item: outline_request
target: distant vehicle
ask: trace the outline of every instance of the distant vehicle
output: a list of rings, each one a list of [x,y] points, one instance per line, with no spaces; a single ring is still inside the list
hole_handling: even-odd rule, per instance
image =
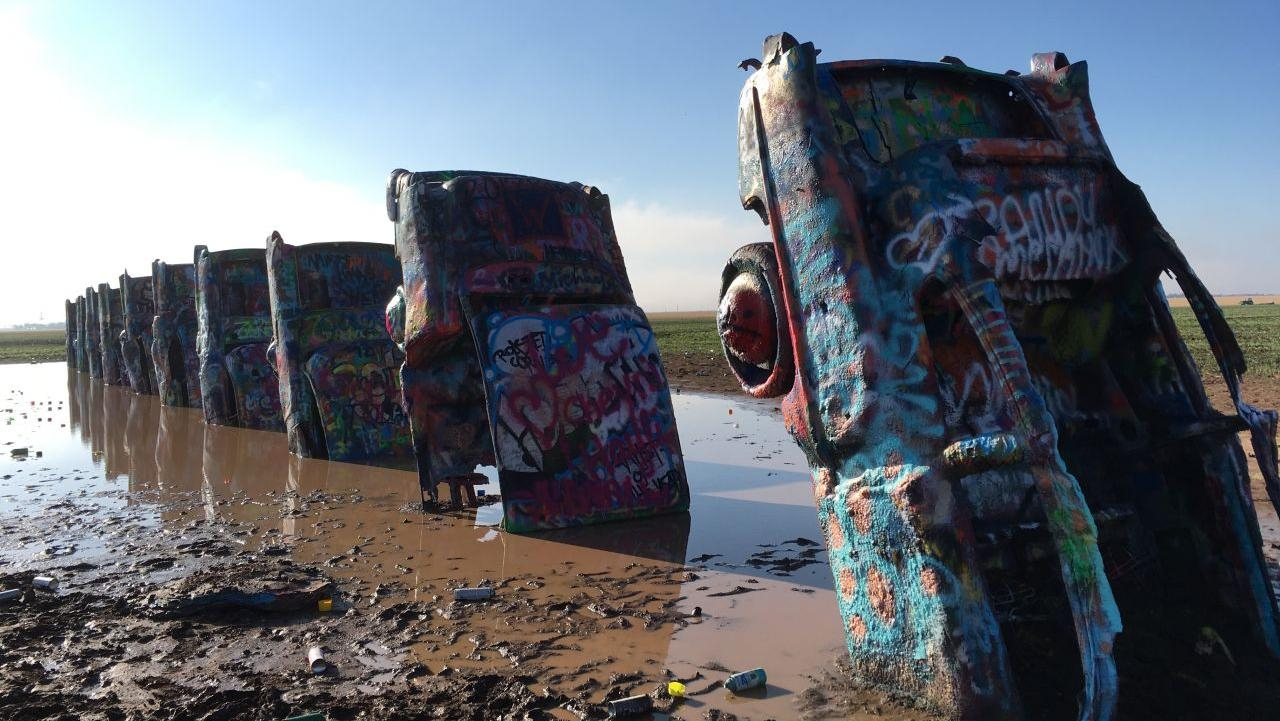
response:
[[[725,268],[718,322],[728,361],[749,394],[783,396],[783,416],[809,461],[854,672],[860,678],[913,696],[957,718],[1020,718],[1019,685],[1008,650],[1015,647],[1027,674],[1055,675],[1041,665],[1049,648],[1078,648],[1082,664],[1081,719],[1110,719],[1119,686],[1111,651],[1122,621],[1169,624],[1154,631],[1194,638],[1202,625],[1250,628],[1263,653],[1280,651],[1275,597],[1266,573],[1239,430],[1248,430],[1273,503],[1280,499],[1275,453],[1276,413],[1254,409],[1239,398],[1244,358],[1217,305],[1135,186],[1116,169],[1090,102],[1086,65],[1056,53],[1034,55],[1029,74],[981,72],[951,57],[937,64],[883,59],[817,63],[817,49],[784,33],[768,38],[741,95],[739,114],[740,200],[768,224],[773,240],[739,249]],[[1165,270],[1175,275],[1210,343],[1236,407],[1227,415],[1211,408],[1158,281]],[[1142,581],[1156,578],[1163,593],[1142,592]]]
[[[396,252],[403,269],[404,292],[388,313],[390,331],[403,342],[406,356],[400,376],[424,495],[435,497],[437,483],[449,483],[456,503],[458,486],[473,482],[477,465],[497,465],[506,529],[524,531],[595,523],[688,509],[689,493],[670,395],[652,329],[634,299],[614,230],[607,197],[594,188],[521,176],[466,171],[413,173],[396,169],[387,183],[387,211],[396,228]]]

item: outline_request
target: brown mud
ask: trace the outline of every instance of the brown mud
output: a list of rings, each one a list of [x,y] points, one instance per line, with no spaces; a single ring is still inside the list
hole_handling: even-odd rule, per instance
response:
[[[656,719],[929,718],[877,691],[831,687],[826,673],[843,655],[843,640],[802,457],[782,431],[774,406],[743,399],[685,394],[676,398],[688,466],[696,488],[693,513],[576,530],[517,537],[495,529],[499,505],[461,512],[420,512],[413,472],[291,458],[283,435],[205,426],[198,412],[170,408],[50,365],[0,368],[0,422],[7,422],[0,462],[0,588],[23,588],[21,599],[0,603],[0,718],[279,718],[316,710],[333,718],[604,719],[608,701],[632,694],[653,693]],[[768,689],[735,697],[719,685],[729,672],[759,667],[769,672]],[[465,585],[495,588],[493,599],[468,603],[453,601],[452,590]],[[320,676],[307,670],[307,650],[319,645],[332,667]],[[63,585],[56,594],[30,589],[36,572],[56,575]],[[690,696],[677,702],[660,692],[672,678],[686,680]],[[332,611],[320,611],[321,598],[332,598]]]
[[[742,394],[741,386],[733,376],[721,353],[687,351],[678,353],[664,354],[663,365],[674,391],[687,391]]]
[[[907,701],[850,683],[839,620],[802,456],[784,432],[776,404],[693,392],[719,382],[724,363],[665,361],[680,392],[675,399],[694,499],[692,514],[524,537],[495,529],[498,505],[462,512],[420,512],[414,473],[290,457],[283,435],[204,426],[198,412],[169,408],[52,365],[0,368],[0,588],[23,588],[20,599],[0,603],[0,718],[197,719],[278,719],[315,710],[330,718],[601,719],[610,700],[644,692],[654,696],[655,719],[931,719]],[[1118,646],[1122,677],[1120,718],[1248,718],[1280,700],[1274,662],[1254,656],[1231,629],[1220,629],[1234,660],[1217,651],[1202,655],[1178,618],[1130,622]],[[759,666],[770,674],[766,691],[733,696],[719,685],[729,672]],[[1023,695],[1054,705],[1047,718],[1073,718],[1075,697],[1048,681]],[[492,600],[454,602],[452,590],[464,586],[494,588]],[[331,668],[319,676],[307,668],[307,649],[321,645]],[[35,573],[51,573],[63,583],[56,593],[31,590]],[[1043,649],[1067,673],[1076,668],[1073,649]],[[685,681],[690,696],[677,702],[661,692],[672,678]],[[1263,524],[1273,559],[1280,533],[1272,514]],[[1268,507],[1260,485],[1254,486],[1260,509]],[[1024,659],[1034,669],[1046,659]]]

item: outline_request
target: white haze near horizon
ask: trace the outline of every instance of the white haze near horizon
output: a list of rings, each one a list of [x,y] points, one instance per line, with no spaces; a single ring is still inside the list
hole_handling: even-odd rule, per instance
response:
[[[115,286],[122,271],[147,276],[152,259],[189,263],[194,244],[216,249],[260,246],[273,229],[294,243],[360,240],[391,243],[393,230],[384,213],[382,188],[354,187],[331,179],[314,177],[274,164],[248,150],[177,128],[157,128],[106,112],[81,95],[46,62],[48,49],[27,28],[18,10],[0,10],[0,81],[9,103],[0,114],[0,237],[5,255],[0,267],[0,328],[22,323],[62,321],[64,300],[82,294],[86,286],[107,282]],[[721,267],[731,251],[744,243],[768,240],[768,231],[751,212],[696,213],[617,194],[612,196],[615,223],[639,304],[650,312],[715,308]],[[1199,266],[1211,288],[1225,292],[1265,292],[1213,280],[1234,278],[1234,268],[1214,253]]]
[[[392,224],[386,219],[382,188],[357,188],[274,165],[244,150],[170,128],[147,127],[106,113],[81,96],[43,60],[47,49],[25,29],[17,13],[0,11],[0,81],[10,102],[0,116],[0,234],[6,258],[0,265],[0,328],[22,323],[62,321],[64,301],[103,281],[116,286],[119,274],[148,275],[152,259],[190,263],[193,245],[203,244],[215,249],[262,246],[273,229],[294,243],[349,241],[393,242]],[[742,243],[768,239],[767,231],[751,213],[721,217],[679,211],[614,195],[612,199],[615,222],[639,304],[651,311],[715,308],[720,269],[728,255]]]

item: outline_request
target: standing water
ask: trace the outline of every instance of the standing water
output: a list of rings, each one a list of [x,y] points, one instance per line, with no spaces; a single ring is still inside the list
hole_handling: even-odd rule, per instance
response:
[[[671,678],[685,680],[690,696],[674,713],[699,717],[712,707],[750,718],[795,717],[798,696],[845,651],[804,458],[786,433],[776,404],[735,397],[686,393],[673,396],[692,494],[691,513],[524,536],[500,531],[500,504],[464,512],[421,514],[415,472],[292,457],[283,434],[207,426],[198,410],[161,408],[157,398],[102,384],[56,364],[0,366],[0,570],[54,573],[66,594],[81,591],[123,593],[180,578],[204,567],[266,557],[318,569],[337,585],[334,615],[368,609],[418,609],[422,629],[377,616],[364,638],[326,650],[326,660],[354,675],[361,693],[382,694],[418,669],[434,674],[523,666],[555,693],[585,693],[594,704],[616,697],[605,680],[634,677],[637,694]],[[243,643],[232,641],[180,661],[194,688],[209,678],[244,687],[246,674],[268,672],[282,663],[279,649],[262,651],[264,639],[249,633]],[[520,601],[505,613],[485,613],[485,602],[451,605],[453,588],[481,585],[496,587],[495,600]],[[763,691],[733,695],[716,685],[732,672],[766,668],[769,683]],[[176,663],[141,657],[111,667],[118,683],[170,670]],[[481,488],[496,495],[496,482]]]

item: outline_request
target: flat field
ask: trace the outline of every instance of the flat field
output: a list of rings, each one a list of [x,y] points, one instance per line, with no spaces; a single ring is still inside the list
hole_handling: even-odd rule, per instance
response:
[[[712,311],[703,313],[652,314],[650,319],[663,354],[663,360],[674,384],[693,390],[735,391],[737,387],[721,357],[722,352]],[[1249,371],[1245,380],[1273,387],[1280,373],[1280,305],[1268,304],[1242,305],[1223,297],[1218,301],[1244,352]],[[1188,306],[1174,304],[1172,313],[1181,334],[1206,380],[1217,374],[1216,364],[1192,311]]]
[[[61,330],[11,331],[0,331],[0,363],[46,362],[65,359],[65,333]]]

